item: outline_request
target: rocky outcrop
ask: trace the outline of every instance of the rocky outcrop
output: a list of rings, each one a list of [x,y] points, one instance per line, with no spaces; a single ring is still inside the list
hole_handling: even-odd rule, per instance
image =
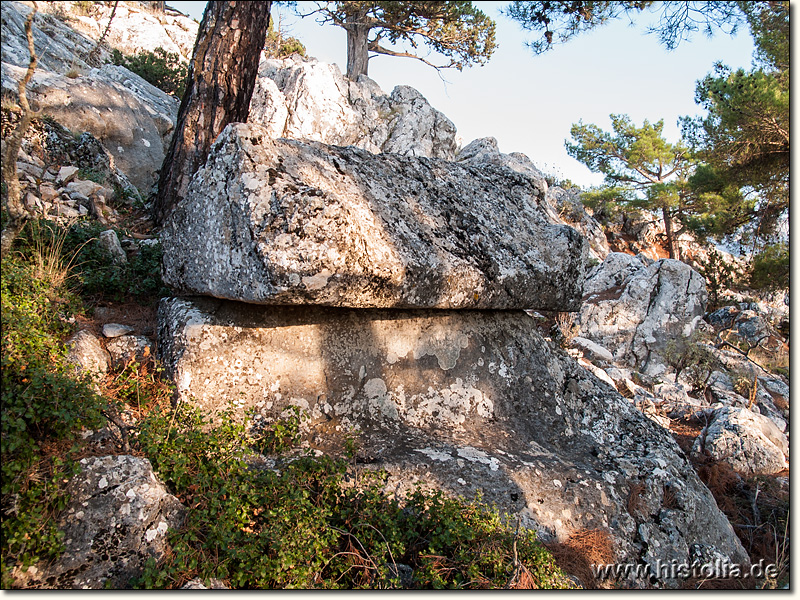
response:
[[[148,460],[127,455],[86,458],[80,461],[82,472],[71,480],[69,486],[70,502],[59,518],[58,525],[64,536],[65,553],[53,563],[46,565],[39,564],[20,574],[19,582],[30,588],[63,589],[96,589],[128,587],[132,578],[140,575],[147,559],[161,559],[167,549],[166,536],[168,529],[179,527],[183,517],[183,508],[178,500],[167,492],[163,484],[156,479]]]
[[[179,397],[192,400],[213,413],[232,405],[256,410],[255,424],[276,419],[291,405],[303,408],[305,438],[312,447],[326,451],[336,447],[350,431],[358,431],[368,463],[389,472],[388,487],[402,494],[420,483],[468,497],[480,492],[485,500],[520,516],[524,525],[537,530],[544,539],[565,539],[578,530],[601,528],[612,534],[620,561],[692,560],[697,549],[720,553],[736,563],[748,560],[727,521],[669,434],[642,416],[630,403],[538,335],[534,320],[521,311],[429,311],[357,310],[311,307],[264,307],[207,299],[167,299],[159,307],[159,349],[177,384]]]
[[[665,372],[656,355],[664,349],[669,339],[682,335],[689,336],[704,314],[707,296],[704,278],[687,265],[671,259],[663,259],[646,266],[639,258],[612,252],[603,263],[588,273],[584,288],[584,303],[576,319],[581,336],[591,340],[612,351],[615,360],[624,365],[634,366],[653,375]]]
[[[555,210],[559,218],[559,222],[572,226],[584,236],[589,244],[591,257],[600,261],[604,260],[610,254],[610,248],[603,228],[583,204],[580,198],[580,193],[571,189],[566,190],[558,186],[554,186],[547,189],[546,200]]]
[[[94,44],[51,15],[41,14],[36,17],[34,30],[40,62],[28,89],[28,98],[32,105],[73,132],[89,132],[104,145],[115,160],[115,164],[137,188],[148,192],[155,182],[173,131],[179,102],[124,68],[108,64],[95,69],[83,62]],[[29,7],[17,2],[3,3],[3,39],[2,89],[16,96],[18,82],[24,75],[29,60],[23,26]]]
[[[695,442],[693,452],[704,454],[715,460],[728,463],[733,469],[745,475],[770,474],[780,472],[788,467],[786,460],[789,450],[788,439],[769,418],[744,408],[734,408],[725,406],[709,410],[705,413],[709,423]]]
[[[434,109],[417,90],[407,86],[397,86],[390,95],[383,92],[377,84],[366,76],[360,76],[356,82],[344,77],[337,66],[298,56],[282,59],[263,59],[259,67],[259,75],[251,102],[248,122],[260,124],[267,128],[271,137],[282,137],[345,146],[351,145],[376,153],[382,152],[453,160],[457,149],[456,128],[442,113]]]
[[[98,379],[105,375],[108,371],[111,357],[92,333],[86,330],[80,330],[68,340],[66,344],[68,348],[67,360],[70,364],[74,365],[78,373],[89,373],[93,378]]]
[[[186,198],[164,226],[164,281],[180,291],[262,304],[308,304],[359,307],[478,308],[529,308],[577,310],[582,287],[585,244],[579,233],[569,227],[550,225],[542,211],[544,191],[532,179],[499,166],[463,167],[446,161],[386,154],[377,156],[363,150],[270,139],[267,131],[258,125],[234,124],[227,127],[213,145],[207,163],[195,175]]]
[[[161,11],[152,10],[140,2],[119,2],[106,37],[107,44],[125,54],[130,55],[162,48],[167,52],[177,54],[186,62],[190,59],[199,27],[198,22],[172,9]],[[88,15],[68,14],[67,18],[71,27],[93,40],[98,40],[108,25],[113,6],[105,3],[92,3]]]

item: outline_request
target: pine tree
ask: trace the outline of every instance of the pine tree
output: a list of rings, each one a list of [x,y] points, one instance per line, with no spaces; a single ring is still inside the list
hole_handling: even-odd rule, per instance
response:
[[[306,13],[301,16],[319,15],[324,23],[331,23],[344,29],[347,33],[347,77],[353,81],[360,75],[367,75],[370,53],[399,57],[413,58],[437,69],[454,68],[460,70],[466,66],[485,64],[493,53],[495,46],[495,22],[468,2],[460,1],[336,1],[332,2],[318,2],[316,10]],[[417,52],[421,43],[450,61],[436,64]],[[394,50],[381,44],[386,41],[392,44],[404,42],[411,46],[412,51]]]

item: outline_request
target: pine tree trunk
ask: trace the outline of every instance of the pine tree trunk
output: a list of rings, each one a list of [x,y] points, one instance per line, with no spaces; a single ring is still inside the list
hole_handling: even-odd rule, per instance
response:
[[[662,213],[665,225],[665,229],[669,258],[680,260],[677,247],[674,242],[674,236],[672,228],[672,218],[668,208],[663,206]]]
[[[211,146],[218,135],[229,123],[246,121],[255,84],[261,52],[264,46],[272,2],[218,1],[211,0],[208,4],[201,23],[189,67],[187,86],[180,105],[175,131],[161,170],[153,211],[155,224],[162,224],[175,206],[186,196],[191,178],[206,159]]]
[[[347,71],[346,75],[348,79],[355,81],[359,75],[367,75],[369,58],[368,51],[368,37],[370,30],[370,25],[365,22],[366,16],[365,12],[348,15],[348,20],[344,27],[347,33]]]

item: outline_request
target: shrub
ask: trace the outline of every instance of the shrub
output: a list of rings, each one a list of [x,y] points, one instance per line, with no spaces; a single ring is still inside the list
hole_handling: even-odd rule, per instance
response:
[[[712,372],[719,366],[717,359],[711,350],[702,343],[703,339],[699,332],[694,332],[689,336],[680,336],[668,341],[663,354],[664,361],[675,370],[675,380],[676,384],[681,372],[686,371],[687,377],[694,391],[699,391],[705,388]]]
[[[172,553],[160,565],[151,560],[137,587],[178,587],[193,577],[221,579],[236,588],[374,588],[407,586],[427,588],[464,587],[481,588],[504,587],[516,573],[518,581],[539,587],[567,587],[568,581],[532,531],[516,532],[505,524],[498,513],[480,504],[451,499],[438,492],[414,491],[403,504],[383,491],[383,473],[370,471],[362,474],[357,485],[345,484],[349,464],[342,458],[301,456],[291,460],[278,457],[275,469],[250,464],[251,446],[259,441],[248,435],[244,425],[235,423],[232,412],[223,413],[214,428],[198,409],[181,403],[175,410],[153,411],[142,423],[138,439],[159,474],[189,508],[183,528],[171,534]],[[401,564],[413,570],[413,579],[400,579]],[[286,426],[291,436],[295,422],[292,418]]]
[[[780,243],[765,247],[760,253],[753,258],[750,275],[750,286],[755,289],[777,289],[789,287],[790,258],[788,244]]]
[[[39,560],[57,556],[61,551],[60,534],[53,524],[53,516],[64,507],[66,500],[62,485],[75,468],[70,456],[81,427],[97,427],[102,421],[103,401],[92,389],[87,380],[75,380],[64,360],[65,351],[60,339],[70,332],[63,312],[70,312],[76,301],[62,285],[54,287],[51,279],[35,276],[35,267],[18,256],[10,256],[3,260],[1,292],[2,312],[2,482],[2,559],[3,587],[8,587],[11,569],[17,565],[26,567]]]
[[[158,46],[154,51],[144,51],[132,56],[126,56],[116,49],[112,50],[112,63],[127,68],[166,93],[180,100],[185,90],[188,73],[187,65],[180,61],[180,56],[176,53],[170,53]]]
[[[737,274],[733,266],[723,260],[721,254],[713,249],[709,249],[708,256],[708,260],[699,260],[699,273],[703,276],[706,281],[709,298],[709,312],[721,307],[721,292],[731,287]]]

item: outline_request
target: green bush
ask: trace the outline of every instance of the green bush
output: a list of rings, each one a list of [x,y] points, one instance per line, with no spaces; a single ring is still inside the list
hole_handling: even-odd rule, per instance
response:
[[[184,93],[187,81],[188,69],[187,65],[181,62],[180,57],[177,53],[170,53],[158,46],[154,51],[144,51],[132,56],[126,56],[116,49],[112,50],[112,64],[123,66],[140,76],[151,84],[168,94],[180,100]]]
[[[16,255],[3,259],[1,292],[2,312],[2,437],[0,441],[2,457],[2,562],[3,588],[10,586],[10,570],[17,565],[26,567],[42,559],[53,558],[62,551],[60,535],[54,525],[53,516],[66,505],[63,484],[74,471],[76,465],[70,459],[72,445],[79,441],[78,432],[84,427],[97,427],[102,421],[103,401],[92,389],[87,380],[76,380],[64,360],[65,350],[60,340],[69,332],[64,313],[72,313],[76,300],[67,291],[53,287],[46,278],[35,277],[35,266]]]
[[[235,423],[231,411],[222,415],[214,428],[198,409],[181,403],[174,411],[152,412],[141,425],[139,440],[157,472],[189,509],[183,528],[171,534],[172,552],[161,565],[152,560],[135,586],[146,588],[178,587],[193,577],[221,579],[234,588],[383,588],[406,586],[421,588],[494,588],[506,586],[515,570],[514,547],[532,582],[539,587],[567,587],[569,582],[531,531],[515,534],[497,512],[479,504],[450,499],[440,493],[417,490],[402,504],[383,491],[383,473],[368,471],[358,476],[358,485],[346,484],[349,463],[343,458],[301,456],[292,460],[278,458],[277,468],[269,469],[250,464],[251,448],[260,441],[249,436],[244,425]],[[413,582],[401,582],[399,564],[413,568]],[[291,438],[294,427],[292,419],[287,426]]]
[[[752,263],[750,275],[750,286],[755,289],[780,289],[789,287],[790,256],[788,244],[781,243],[768,246],[755,256]]]
[[[296,37],[284,37],[279,25],[278,31],[275,30],[273,21],[271,18],[268,29],[265,41],[265,45],[264,49],[267,56],[273,58],[282,58],[297,54],[304,57],[306,56],[306,48]]]

